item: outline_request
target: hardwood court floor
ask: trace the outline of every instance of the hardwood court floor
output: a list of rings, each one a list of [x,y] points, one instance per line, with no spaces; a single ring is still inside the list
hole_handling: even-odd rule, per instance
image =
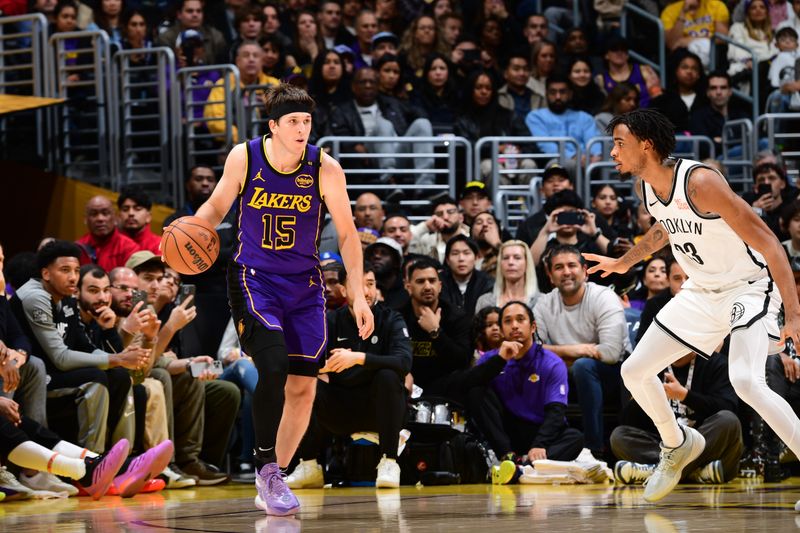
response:
[[[756,531],[785,532],[800,530],[800,514],[794,512],[794,503],[800,496],[800,478],[794,478],[781,484],[766,485],[749,480],[738,480],[723,486],[681,486],[658,505],[647,505],[641,499],[641,488],[606,485],[567,486],[505,486],[477,485],[442,487],[405,487],[394,491],[363,488],[308,490],[296,492],[304,507],[298,519],[268,519],[253,506],[254,487],[242,485],[163,492],[159,494],[142,495],[126,500],[108,496],[97,503],[83,497],[60,500],[0,503],[0,531],[19,533],[57,532],[70,533],[88,532],[113,533],[131,531],[151,533],[168,531],[203,532],[388,531],[477,531],[496,533],[523,531],[615,533],[619,532],[682,533],[691,531],[735,533]]]

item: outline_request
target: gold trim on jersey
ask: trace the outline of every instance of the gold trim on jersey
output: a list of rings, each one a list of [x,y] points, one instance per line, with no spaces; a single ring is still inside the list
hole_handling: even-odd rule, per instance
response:
[[[258,316],[262,321],[270,327],[280,329],[282,332],[283,330],[282,326],[272,324],[257,311],[255,307],[252,295],[247,285],[246,279],[247,269],[245,266],[242,266],[242,278],[244,289],[248,296],[250,304],[250,308],[254,314]]]
[[[264,158],[266,162],[270,167],[273,171],[279,174],[288,176],[297,172],[304,165],[306,157],[306,153],[307,147],[304,147],[304,150],[297,167],[291,171],[285,172],[278,170],[272,163],[269,158],[266,147],[266,140],[269,138],[266,134],[262,139],[262,147]]]

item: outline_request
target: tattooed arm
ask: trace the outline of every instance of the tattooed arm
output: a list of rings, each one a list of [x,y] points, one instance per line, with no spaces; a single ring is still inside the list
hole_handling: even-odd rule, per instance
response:
[[[667,232],[661,223],[659,222],[652,226],[639,242],[624,255],[620,258],[611,258],[595,254],[584,253],[583,256],[586,260],[598,263],[587,270],[588,274],[592,274],[599,271],[602,272],[601,277],[605,278],[613,273],[623,274],[640,261],[667,245],[669,241]]]

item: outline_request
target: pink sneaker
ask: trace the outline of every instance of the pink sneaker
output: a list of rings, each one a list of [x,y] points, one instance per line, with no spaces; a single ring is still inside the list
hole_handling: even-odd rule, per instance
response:
[[[160,474],[168,465],[173,455],[174,449],[173,443],[169,440],[166,440],[135,458],[130,463],[125,471],[114,478],[114,484],[118,490],[120,495],[125,498],[133,496],[139,492],[149,480]]]
[[[95,458],[85,458],[86,468],[86,473],[84,477],[76,483],[81,488],[96,501],[105,495],[115,476],[125,461],[129,453],[130,447],[128,440],[123,438],[118,441],[108,452]]]
[[[287,485],[283,475],[280,470],[277,463],[269,463],[261,468],[257,473],[256,480],[257,495],[255,498],[255,505],[260,509],[265,511],[267,515],[276,516],[290,516],[298,513],[300,506],[299,502]]]

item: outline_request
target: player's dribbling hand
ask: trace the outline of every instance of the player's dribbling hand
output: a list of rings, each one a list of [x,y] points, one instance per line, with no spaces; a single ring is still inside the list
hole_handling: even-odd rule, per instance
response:
[[[781,337],[780,346],[785,346],[785,344],[788,339],[792,339],[796,350],[800,344],[800,316],[794,313],[787,313],[785,320],[785,324],[781,331]]]
[[[623,274],[629,269],[622,263],[621,259],[613,258],[591,253],[582,253],[583,258],[587,261],[595,262],[598,263],[588,268],[587,274],[591,275],[597,272],[602,272],[601,277],[605,278],[614,273]]]
[[[374,317],[365,299],[363,297],[355,300],[353,304],[353,313],[357,324],[360,337],[365,340],[371,335],[374,329]]]

